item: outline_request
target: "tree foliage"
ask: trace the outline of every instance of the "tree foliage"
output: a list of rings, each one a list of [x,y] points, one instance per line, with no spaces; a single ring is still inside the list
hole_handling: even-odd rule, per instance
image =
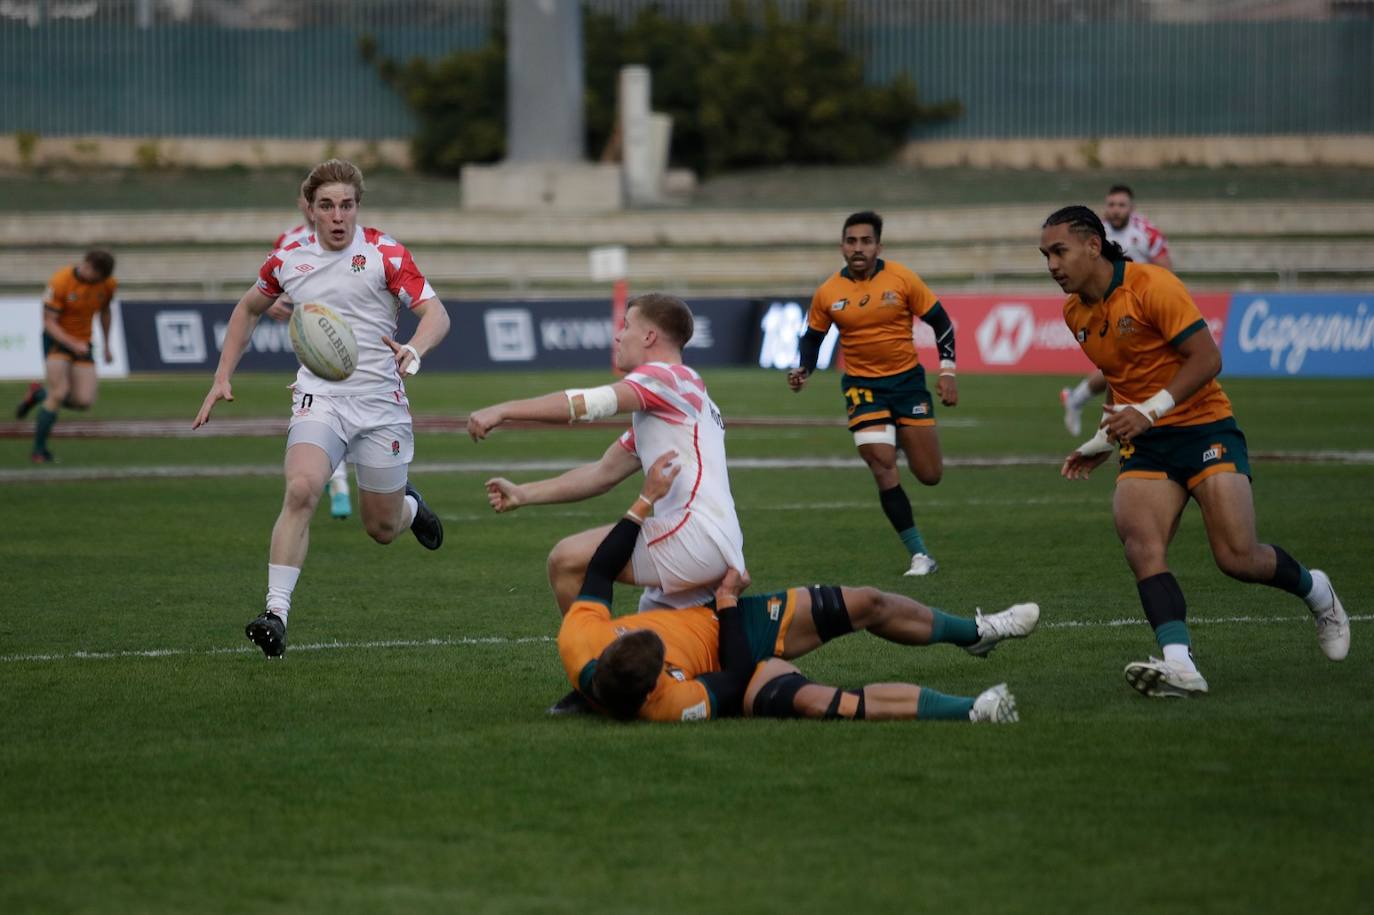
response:
[[[962,109],[957,100],[923,105],[912,80],[904,74],[886,86],[867,85],[861,61],[843,42],[845,4],[840,0],[813,0],[796,16],[785,16],[774,1],[757,6],[737,0],[720,21],[697,23],[673,19],[651,5],[627,23],[590,11],[583,14],[586,147],[595,157],[614,131],[619,68],[628,64],[646,64],[652,74],[652,107],[673,117],[672,162],[704,172],[787,163],[860,163],[886,160],[907,138],[915,125],[956,118]],[[405,65],[376,56],[375,45],[364,40],[363,53],[415,113],[422,127],[413,142],[417,165],[428,171],[455,172],[463,163],[496,161],[504,154],[506,93],[504,16],[497,12],[501,24],[483,48],[430,61],[417,57]]]

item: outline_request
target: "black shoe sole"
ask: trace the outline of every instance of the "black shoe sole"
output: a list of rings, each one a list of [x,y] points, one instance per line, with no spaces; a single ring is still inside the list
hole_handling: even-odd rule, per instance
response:
[[[444,535],[442,523],[436,514],[427,506],[418,492],[414,487],[407,484],[405,492],[416,499],[417,505],[416,515],[412,520],[411,529],[417,540],[423,547],[431,551],[439,549],[443,543]]]
[[[259,647],[268,658],[281,658],[284,654],[284,640],[280,638],[273,628],[255,619],[247,624],[245,628],[245,634],[249,640]]]

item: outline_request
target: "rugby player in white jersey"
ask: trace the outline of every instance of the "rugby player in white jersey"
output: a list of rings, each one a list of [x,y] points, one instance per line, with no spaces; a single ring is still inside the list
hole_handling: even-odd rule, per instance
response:
[[[361,515],[365,531],[378,543],[389,543],[409,527],[424,547],[436,550],[442,542],[442,525],[408,482],[408,468],[413,456],[413,434],[403,376],[418,371],[421,358],[442,340],[450,327],[447,311],[402,245],[377,229],[357,226],[357,210],[364,188],[362,172],[349,162],[333,159],[314,167],[303,187],[315,233],[272,253],[261,269],[257,283],[244,294],[231,315],[214,381],[193,423],[193,429],[206,424],[217,401],[233,399],[230,381],[260,316],[284,293],[296,302],[324,302],[351,325],[358,344],[358,366],[352,375],[341,381],[325,381],[302,366],[292,389],[292,410],[284,465],[285,497],[271,537],[265,611],[246,626],[246,634],[269,658],[283,655],[291,600],[308,548],[309,521],[333,468],[346,456],[356,465]],[[420,321],[408,344],[395,341],[398,306],[410,307]]]
[[[352,510],[347,472],[347,462],[341,459],[329,479],[327,486],[330,497],[330,511],[333,518],[341,520],[349,518]],[[303,182],[297,196],[297,206],[304,221],[281,233],[272,246],[275,252],[298,242],[308,243],[313,230]],[[278,321],[289,321],[293,310],[293,303],[288,295],[283,294],[265,312],[266,316]]]
[[[1107,192],[1102,218],[1108,241],[1118,244],[1130,260],[1136,263],[1155,265],[1173,271],[1167,240],[1161,231],[1135,210],[1134,194],[1131,188],[1123,184],[1115,184]],[[1103,393],[1107,386],[1103,372],[1096,371],[1082,379],[1074,388],[1061,388],[1060,399],[1064,409],[1064,425],[1071,435],[1078,436],[1081,432],[1081,412],[1087,402]]]
[[[529,505],[578,501],[605,493],[638,470],[646,470],[664,453],[676,450],[681,467],[670,492],[653,506],[639,506],[647,517],[630,563],[620,572],[619,581],[647,587],[640,608],[697,606],[709,600],[729,568],[744,570],[743,539],[730,487],[725,456],[725,424],[700,375],[682,362],[682,350],[694,332],[690,307],[673,295],[650,293],[629,301],[623,327],[616,333],[616,367],[630,374],[613,384],[591,389],[562,391],[531,399],[505,402],[476,411],[469,417],[468,430],[475,442],[508,421],[574,422],[596,420],[630,412],[631,428],[611,444],[600,459],[553,478],[520,484],[498,477],[486,482],[489,502],[498,513]],[[561,612],[566,613],[577,597],[590,559],[609,530],[609,524],[565,538],[549,554],[549,580]]]

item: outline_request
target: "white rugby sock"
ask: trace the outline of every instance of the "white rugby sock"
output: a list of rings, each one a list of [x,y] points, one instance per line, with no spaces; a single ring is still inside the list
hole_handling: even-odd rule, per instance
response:
[[[346,495],[349,494],[349,488],[347,472],[347,462],[341,460],[335,469],[329,481],[329,489],[331,496],[341,493]]]
[[[402,527],[409,529],[418,512],[418,502],[411,494],[404,496],[404,506],[402,518]]]
[[[1197,668],[1192,658],[1189,646],[1181,644],[1168,644],[1163,647],[1163,652],[1166,660],[1184,667],[1191,672],[1196,672]]]
[[[268,563],[268,587],[266,599],[266,608],[281,617],[284,623],[287,619],[290,609],[292,593],[301,572],[300,568]]]
[[[1087,379],[1082,379],[1070,392],[1068,396],[1068,405],[1075,409],[1082,409],[1085,404],[1092,398],[1093,394]]]

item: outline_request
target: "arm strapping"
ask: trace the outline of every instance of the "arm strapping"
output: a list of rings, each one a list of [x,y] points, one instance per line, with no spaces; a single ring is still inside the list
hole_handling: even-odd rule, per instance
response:
[[[815,371],[818,363],[821,345],[825,338],[825,333],[809,327],[800,339],[800,368],[809,374]]]
[[[942,362],[946,360],[955,361],[955,340],[954,329],[949,317],[941,303],[937,302],[921,319],[934,330],[939,357]]]
[[[628,518],[622,518],[606,536],[596,550],[589,564],[580,594],[600,600],[609,605],[612,598],[615,579],[630,560],[640,531],[640,525]]]

